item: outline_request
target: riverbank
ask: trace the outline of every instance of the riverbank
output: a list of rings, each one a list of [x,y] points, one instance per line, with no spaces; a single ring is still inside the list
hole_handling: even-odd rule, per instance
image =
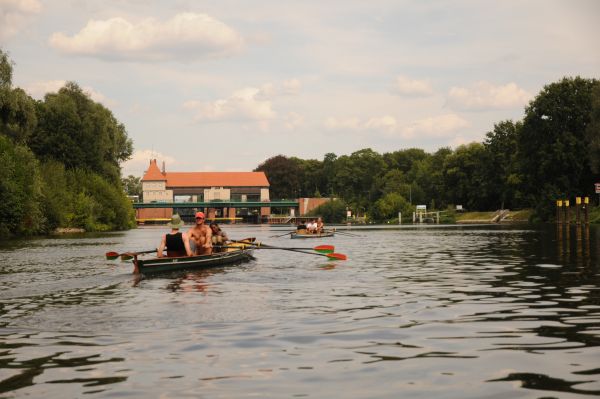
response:
[[[527,223],[533,211],[529,209],[524,210],[519,210],[515,211],[505,210],[490,212],[470,212],[456,213],[456,224],[471,224],[494,223]]]

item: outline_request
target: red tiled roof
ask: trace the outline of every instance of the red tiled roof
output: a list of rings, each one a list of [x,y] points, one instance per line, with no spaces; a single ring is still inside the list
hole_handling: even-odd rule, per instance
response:
[[[152,159],[154,160],[150,160],[150,165],[148,169],[141,180],[146,181],[166,180],[166,179],[165,175],[163,175],[157,165],[156,160],[157,159]]]
[[[264,172],[166,172],[167,183],[167,187],[269,187],[270,185]]]

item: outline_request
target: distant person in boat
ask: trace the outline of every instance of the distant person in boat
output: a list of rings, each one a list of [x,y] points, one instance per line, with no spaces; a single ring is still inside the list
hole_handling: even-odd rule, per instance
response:
[[[171,232],[163,235],[157,254],[158,257],[163,257],[163,251],[166,249],[168,257],[174,257],[191,256],[193,253],[190,247],[188,234],[178,231],[184,226],[184,222],[181,219],[180,215],[174,213],[168,226],[171,228]]]
[[[212,238],[213,250],[215,246],[220,247],[226,245],[229,239],[225,232],[219,227],[217,223],[211,222],[209,226],[211,230],[212,234]],[[224,252],[226,248],[218,248],[213,252]]]
[[[209,226],[205,224],[205,216],[203,212],[196,212],[195,219],[196,223],[188,232],[192,246],[196,246],[194,250],[195,255],[208,255],[212,253],[212,232]]]
[[[307,231],[312,234],[316,233],[317,225],[316,220],[314,220],[310,222],[309,223],[307,226]]]
[[[316,222],[316,233],[319,234],[323,233],[324,231],[324,224],[321,217],[319,217]]]
[[[299,221],[297,227],[297,233],[300,234],[306,234],[307,229],[307,225],[302,221]]]

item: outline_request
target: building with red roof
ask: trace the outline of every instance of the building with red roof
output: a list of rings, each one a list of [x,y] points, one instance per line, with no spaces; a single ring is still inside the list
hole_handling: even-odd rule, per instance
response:
[[[207,207],[203,209],[208,213],[208,217],[224,216],[235,219],[237,211],[233,208],[226,208],[219,206],[218,202],[269,202],[269,182],[264,172],[166,172],[164,162],[161,170],[158,166],[156,159],[152,159],[147,170],[141,180],[142,186],[142,203],[181,203],[185,202],[200,203],[209,203],[214,202],[215,207]],[[172,214],[172,208],[156,208],[152,209],[139,209],[138,219],[151,218],[167,218]],[[268,215],[270,211],[269,205],[260,208],[260,215]]]

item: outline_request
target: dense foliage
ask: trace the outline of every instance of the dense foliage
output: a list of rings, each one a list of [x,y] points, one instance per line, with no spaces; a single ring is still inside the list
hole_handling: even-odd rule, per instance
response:
[[[68,83],[56,93],[47,94],[43,101],[35,101],[21,89],[12,87],[12,65],[6,53],[0,50],[0,199],[0,236],[14,236],[47,233],[57,227],[75,227],[93,230],[125,229],[133,226],[134,216],[132,207],[125,194],[120,177],[119,163],[129,158],[132,152],[132,144],[124,128],[104,106],[91,100],[75,83]]]
[[[454,149],[442,148],[433,153],[411,148],[380,154],[368,148],[346,155],[326,154],[322,161],[291,158],[280,155],[267,160],[256,169],[264,171],[271,182],[272,198],[309,197],[316,195],[341,198],[354,213],[379,222],[396,218],[399,212],[407,216],[412,215],[415,205],[422,204],[428,208],[442,210],[454,205],[462,205],[464,209],[484,211],[512,208],[534,208],[534,219],[549,220],[554,216],[555,200],[585,195],[595,200],[594,183],[600,181],[600,83],[597,79],[565,78],[546,86],[527,107],[522,121],[500,121],[486,134],[483,142],[462,145]]]

